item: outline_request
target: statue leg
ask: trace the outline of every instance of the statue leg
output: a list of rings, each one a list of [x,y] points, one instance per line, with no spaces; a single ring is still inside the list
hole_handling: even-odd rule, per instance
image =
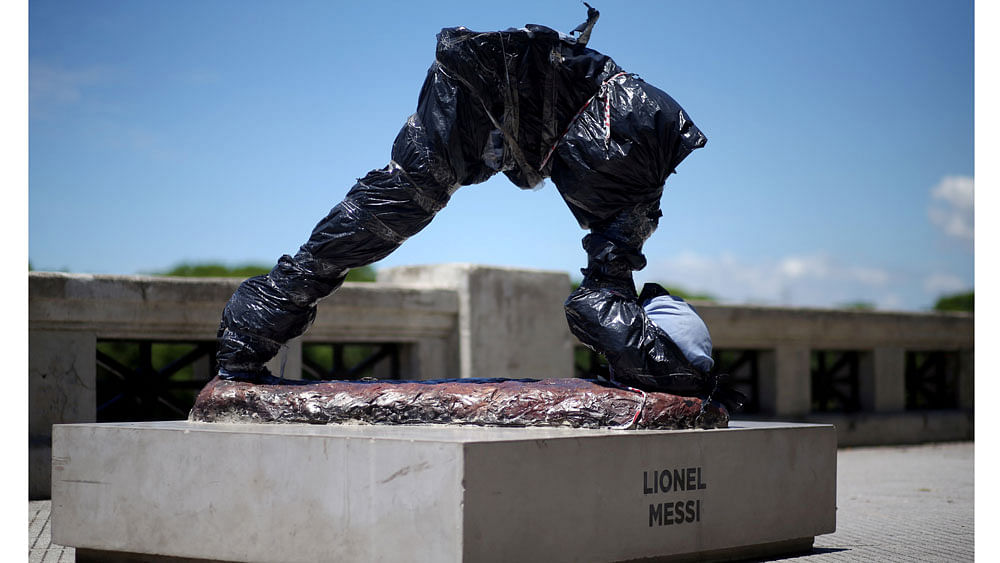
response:
[[[657,226],[664,183],[671,171],[697,145],[704,144],[704,139],[677,104],[668,95],[631,75],[610,83],[606,101],[589,105],[576,119],[553,153],[551,178],[582,228],[592,231],[582,241],[589,258],[581,287],[571,294],[564,305],[569,326],[580,341],[608,358],[614,380],[647,390],[664,391],[682,395],[699,395],[712,389],[708,374],[701,373],[689,363],[669,336],[648,318],[637,296],[631,272],[645,268],[646,261],[640,250]]]
[[[270,273],[243,281],[224,309],[218,336],[218,362],[221,376],[263,380],[269,375],[264,364],[278,353],[283,343],[304,333],[314,320],[317,302],[340,287],[350,269],[373,263],[391,254],[402,242],[425,227],[460,185],[485,181],[493,172],[482,164],[482,150],[491,129],[487,119],[449,77],[433,65],[421,91],[417,112],[409,118],[393,144],[391,163],[383,169],[371,171],[351,188],[343,201],[316,225],[309,239],[294,256],[283,255]],[[481,141],[477,149],[466,146]]]
[[[620,213],[610,221],[595,226],[592,232],[584,238],[584,247],[588,254],[588,267],[583,270],[584,279],[580,287],[570,295],[564,306],[571,331],[585,345],[605,355],[608,359],[613,381],[647,390],[692,396],[708,394],[714,387],[714,379],[692,366],[671,338],[651,321],[638,300],[631,272],[643,268],[646,263],[640,247],[655,228],[659,214],[658,205],[638,205]]]

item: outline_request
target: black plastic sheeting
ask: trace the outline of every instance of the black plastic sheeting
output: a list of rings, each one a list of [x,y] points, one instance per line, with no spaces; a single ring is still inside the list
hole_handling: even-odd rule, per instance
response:
[[[535,188],[549,176],[583,229],[592,230],[583,242],[589,258],[583,285],[565,304],[571,331],[589,346],[607,355],[617,381],[649,390],[704,396],[715,387],[715,379],[692,368],[668,336],[654,326],[638,303],[630,272],[646,266],[640,248],[656,227],[664,182],[684,158],[707,141],[685,112],[669,95],[619,67],[611,58],[585,46],[599,14],[588,6],[588,19],[569,36],[539,25],[496,32],[475,32],[463,27],[443,29],[438,35],[436,56],[420,92],[417,108],[396,137],[388,166],[364,175],[318,225],[295,256],[283,255],[270,273],[245,280],[226,305],[219,332],[220,376],[253,379],[268,375],[264,363],[278,353],[283,342],[302,334],[314,320],[318,301],[340,287],[349,269],[375,263],[425,227],[460,186],[481,183],[500,171],[520,188]]]

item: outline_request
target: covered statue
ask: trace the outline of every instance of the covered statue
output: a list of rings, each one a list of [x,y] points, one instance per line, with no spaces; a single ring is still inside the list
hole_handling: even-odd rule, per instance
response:
[[[588,6],[588,20],[568,35],[540,25],[482,33],[462,27],[442,29],[438,35],[436,55],[419,94],[416,112],[407,119],[392,145],[390,163],[364,175],[317,225],[296,254],[282,256],[270,273],[245,280],[226,305],[219,330],[219,378],[249,384],[275,384],[265,365],[287,341],[304,333],[315,318],[317,303],[340,287],[349,270],[379,261],[426,227],[460,187],[480,183],[501,172],[520,189],[531,189],[549,177],[586,234],[582,243],[588,259],[582,283],[564,302],[571,331],[582,343],[608,357],[611,383],[643,392],[656,392],[720,402],[732,411],[741,398],[711,371],[711,342],[704,336],[690,334],[700,321],[690,308],[654,284],[647,284],[640,297],[631,274],[647,265],[641,247],[657,227],[665,180],[691,152],[705,145],[707,139],[677,102],[666,93],[619,66],[613,59],[586,46],[600,13]],[[681,325],[686,336],[671,334]]]

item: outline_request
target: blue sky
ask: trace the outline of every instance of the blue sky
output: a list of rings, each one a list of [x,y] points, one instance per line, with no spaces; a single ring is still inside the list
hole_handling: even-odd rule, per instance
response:
[[[160,271],[180,262],[272,263],[283,253],[294,253],[315,225],[361,175],[387,164],[391,142],[414,106],[441,27],[462,25],[484,31],[538,23],[568,32],[586,17],[580,2],[291,2],[179,1],[88,2],[35,0],[29,3],[29,257],[35,269],[124,274]],[[713,294],[724,302],[824,306],[865,300],[883,309],[924,310],[938,295],[973,288],[974,83],[973,2],[914,0],[597,2],[602,14],[589,44],[678,99],[709,139],[706,147],[692,154],[668,181],[662,204],[665,216],[644,250],[650,263],[637,277]],[[460,189],[431,225],[375,267],[448,262],[470,262],[568,271],[576,279],[585,261],[580,230],[552,185],[524,193],[502,177]]]

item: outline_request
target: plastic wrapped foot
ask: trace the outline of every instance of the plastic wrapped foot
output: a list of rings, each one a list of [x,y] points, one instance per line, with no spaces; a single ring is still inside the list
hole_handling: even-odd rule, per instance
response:
[[[709,400],[713,400],[722,404],[727,410],[731,414],[740,409],[746,403],[747,398],[744,394],[732,387],[732,383],[729,374],[718,374],[715,379],[715,384],[713,389],[709,395]]]
[[[283,380],[272,375],[267,367],[263,366],[249,368],[237,371],[224,368],[219,369],[218,376],[220,379],[258,384],[264,384],[273,385],[281,383]]]

